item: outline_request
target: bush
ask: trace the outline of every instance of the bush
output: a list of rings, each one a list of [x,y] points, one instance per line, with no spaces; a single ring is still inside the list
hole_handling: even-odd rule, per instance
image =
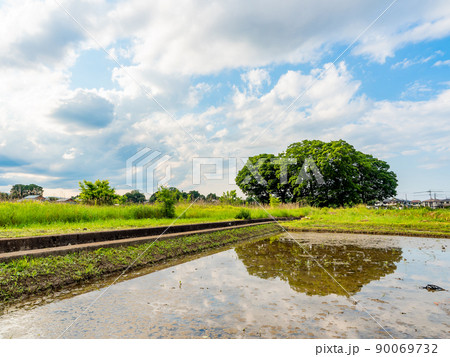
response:
[[[176,216],[175,213],[175,204],[177,201],[176,193],[165,187],[160,187],[156,193],[156,198],[157,202],[161,204],[161,210],[163,217],[169,218],[173,218]]]
[[[121,197],[115,193],[115,189],[111,187],[108,180],[97,180],[93,183],[89,181],[83,180],[83,182],[79,182],[80,192],[79,198],[82,202],[86,204],[97,205],[112,205],[115,203],[120,203]]]
[[[235,217],[237,219],[251,219],[251,214],[250,210],[242,208]]]

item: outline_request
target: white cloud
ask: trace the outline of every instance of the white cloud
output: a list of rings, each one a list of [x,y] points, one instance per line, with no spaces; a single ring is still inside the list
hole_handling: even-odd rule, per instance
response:
[[[443,60],[445,61],[438,60],[440,61],[436,61],[433,66],[450,66],[450,60]]]
[[[38,174],[33,174],[21,172],[10,172],[6,173],[0,174],[0,177],[6,179],[25,180],[29,180],[41,183],[44,182],[54,181],[59,179],[61,178],[53,176]]]
[[[251,0],[244,3],[237,1],[212,1],[207,4],[194,2],[154,1],[146,3],[135,1],[119,2],[113,10],[109,11],[107,20],[102,21],[103,29],[97,29],[99,33],[134,38],[133,62],[165,74],[202,74],[215,73],[227,68],[250,67],[259,67],[274,63],[299,63],[319,59],[333,43],[351,43],[388,5],[370,1],[349,0],[337,2],[309,0],[300,2],[293,0],[281,3]],[[410,43],[441,38],[450,34],[450,8],[445,0],[435,1],[432,7],[419,0],[398,2],[383,15],[358,41],[353,53],[366,55],[381,63],[396,50]]]
[[[241,79],[246,82],[250,93],[259,94],[261,89],[264,84],[270,85],[271,82],[269,72],[264,69],[253,69],[241,75]]]
[[[123,1],[63,2],[73,16],[89,30],[101,44],[126,63],[123,68],[115,67],[110,76],[121,89],[84,91],[70,88],[70,69],[82,50],[98,46],[52,0],[28,2],[7,1],[0,5],[0,53],[5,54],[0,60],[0,141],[1,155],[23,161],[30,179],[63,178],[54,187],[73,185],[80,178],[110,178],[122,183],[126,157],[145,145],[160,150],[173,156],[176,175],[184,179],[189,171],[189,160],[194,156],[221,156],[239,149],[241,155],[282,151],[288,143],[315,138],[326,140],[345,138],[363,150],[382,156],[394,155],[398,152],[446,152],[450,141],[446,122],[449,116],[449,91],[435,95],[422,80],[413,81],[403,96],[403,101],[372,102],[361,91],[361,81],[353,77],[343,62],[326,66],[319,64],[323,56],[333,55],[332,46],[349,44],[387,5],[378,2],[349,0],[337,2],[320,0],[256,1],[213,1],[206,3],[190,1]],[[409,2],[397,2],[357,43],[352,53],[381,62],[407,44],[442,38],[450,34],[450,7],[445,0],[435,1],[432,6],[425,2],[414,0]],[[218,78],[229,69],[245,69],[241,83],[231,83],[232,93],[218,103],[208,103],[208,109],[198,108],[205,97],[218,88],[202,76],[213,74],[208,79]],[[278,79],[277,64],[308,63],[314,69],[309,72],[294,70],[285,71]],[[431,56],[426,58],[406,58],[393,66],[400,68],[431,61]],[[55,120],[52,115],[63,107],[79,125],[68,125],[67,120]],[[103,109],[108,115],[97,119],[89,128],[85,125],[95,109]],[[12,173],[0,171],[3,179],[13,180]],[[82,117],[76,116],[86,108],[72,104],[89,104]],[[172,120],[160,107],[176,114]],[[447,60],[435,62],[435,66],[449,65]],[[289,105],[298,97],[294,107]]]
[[[203,96],[207,93],[211,91],[212,87],[211,85],[201,82],[203,83],[199,83],[194,86],[190,86],[188,96],[186,103],[191,107],[195,107],[201,100]]]
[[[426,84],[422,83],[419,81],[415,81],[412,83],[408,84],[406,90],[401,93],[401,98],[404,99],[417,99],[422,97],[422,96],[432,92],[432,89]]]
[[[424,58],[408,59],[406,58],[401,61],[396,63],[391,66],[392,69],[396,69],[399,68],[404,69],[414,65],[427,63],[435,57],[434,55]]]
[[[439,168],[445,166],[445,164],[441,163],[427,163],[429,164],[424,164],[417,166],[420,168],[426,169],[427,170],[431,170]]]
[[[391,102],[385,101],[374,103],[373,107],[365,113],[363,117],[356,122],[344,125],[340,131],[346,139],[371,152],[373,152],[383,157],[394,156],[404,148],[411,145],[421,152],[450,152],[450,129],[448,125],[448,118],[450,114],[450,90],[446,90],[437,96],[427,101],[407,101]]]
[[[405,2],[398,1],[368,32],[359,42],[353,52],[354,54],[367,55],[373,60],[384,64],[387,57],[392,57],[397,50],[409,44],[413,44],[421,42],[434,40],[446,37],[450,34],[450,8],[445,0],[441,0],[434,2],[432,6],[425,2],[417,0]]]
[[[75,148],[71,148],[65,152],[62,157],[63,159],[67,160],[71,160],[75,159],[77,153],[77,149]]]

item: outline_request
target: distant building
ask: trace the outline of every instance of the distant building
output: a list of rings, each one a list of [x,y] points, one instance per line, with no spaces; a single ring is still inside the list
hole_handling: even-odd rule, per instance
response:
[[[39,195],[30,195],[23,198],[24,199],[19,200],[20,202],[27,201],[37,201],[41,202],[45,201],[45,198],[43,196]]]
[[[441,200],[437,199],[430,199],[422,201],[422,206],[432,208],[441,208],[442,206]]]
[[[411,202],[411,206],[414,207],[420,207],[422,205],[422,201],[420,200],[412,200]]]
[[[441,206],[444,208],[450,208],[450,198],[444,198],[446,199],[442,199],[441,202]]]
[[[383,201],[383,206],[388,207],[396,207],[400,206],[404,204],[404,201],[396,198],[391,198]]]
[[[70,198],[61,198],[57,200],[54,202],[59,203],[76,204],[77,203],[74,199]]]

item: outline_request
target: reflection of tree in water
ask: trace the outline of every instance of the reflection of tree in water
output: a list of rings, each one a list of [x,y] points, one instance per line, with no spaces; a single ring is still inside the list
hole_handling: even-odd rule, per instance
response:
[[[240,245],[235,249],[239,258],[246,267],[249,274],[265,279],[278,278],[287,282],[293,290],[311,295],[327,295],[331,294],[346,295],[342,288],[309,256],[307,252],[313,257],[351,294],[359,292],[364,285],[394,272],[396,268],[396,263],[401,260],[402,252],[401,248],[365,248],[354,245],[336,245],[310,244],[302,245],[307,251],[306,253],[296,242],[279,240],[271,241],[267,239]]]

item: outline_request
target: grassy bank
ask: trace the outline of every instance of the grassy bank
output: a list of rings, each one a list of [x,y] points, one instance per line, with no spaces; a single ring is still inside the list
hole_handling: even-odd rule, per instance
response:
[[[269,235],[278,233],[282,230],[278,225],[271,224],[267,225],[242,228],[219,232],[184,237],[133,246],[114,248],[102,248],[95,251],[82,251],[61,256],[53,256],[37,258],[23,258],[0,264],[0,302],[5,305],[30,295],[41,294],[60,289],[65,286],[90,280],[113,273],[121,272],[138,258],[132,269],[159,263],[174,258],[222,246],[242,240],[265,234]]]
[[[174,220],[161,217],[161,213],[157,206],[148,205],[112,206],[99,206],[71,205],[28,202],[30,203],[0,203],[0,238],[77,232],[82,231],[94,231],[138,227],[144,227],[173,224]],[[289,228],[299,230],[366,233],[395,234],[423,236],[450,237],[450,210],[446,209],[432,210],[424,208],[403,210],[389,209],[368,209],[363,206],[336,209],[305,207],[298,208],[293,205],[287,205],[276,208],[254,206],[244,208],[249,210],[251,218],[266,218],[270,214],[276,217],[298,216],[307,216],[307,219],[286,223]],[[230,220],[234,219],[243,208],[234,206],[196,203],[190,207],[186,204],[177,204],[176,209],[176,217],[180,216],[174,224],[184,224]]]
[[[308,218],[297,221],[293,221],[282,224],[294,230],[305,231],[341,232],[383,234],[422,236],[439,237],[450,238],[450,210],[446,209],[441,209],[433,210],[424,208],[400,210],[394,209],[384,210],[386,209],[369,209],[363,206],[356,206],[358,207],[348,208],[331,209],[325,208],[304,208],[302,213]]]
[[[81,231],[94,231],[124,228],[154,226],[171,224],[174,220],[163,218],[158,206],[150,205],[106,206],[71,205],[66,204],[40,203],[32,202],[20,203],[2,202],[0,206],[0,237],[11,237],[52,234],[67,233]],[[204,222],[209,222],[234,219],[243,207],[224,205],[193,204],[188,210],[189,204],[178,204],[176,208],[176,216],[180,217],[174,224],[184,224]],[[267,208],[267,210],[256,207],[248,207],[252,218],[266,218],[270,214],[278,217],[299,216],[303,210],[296,208]]]

